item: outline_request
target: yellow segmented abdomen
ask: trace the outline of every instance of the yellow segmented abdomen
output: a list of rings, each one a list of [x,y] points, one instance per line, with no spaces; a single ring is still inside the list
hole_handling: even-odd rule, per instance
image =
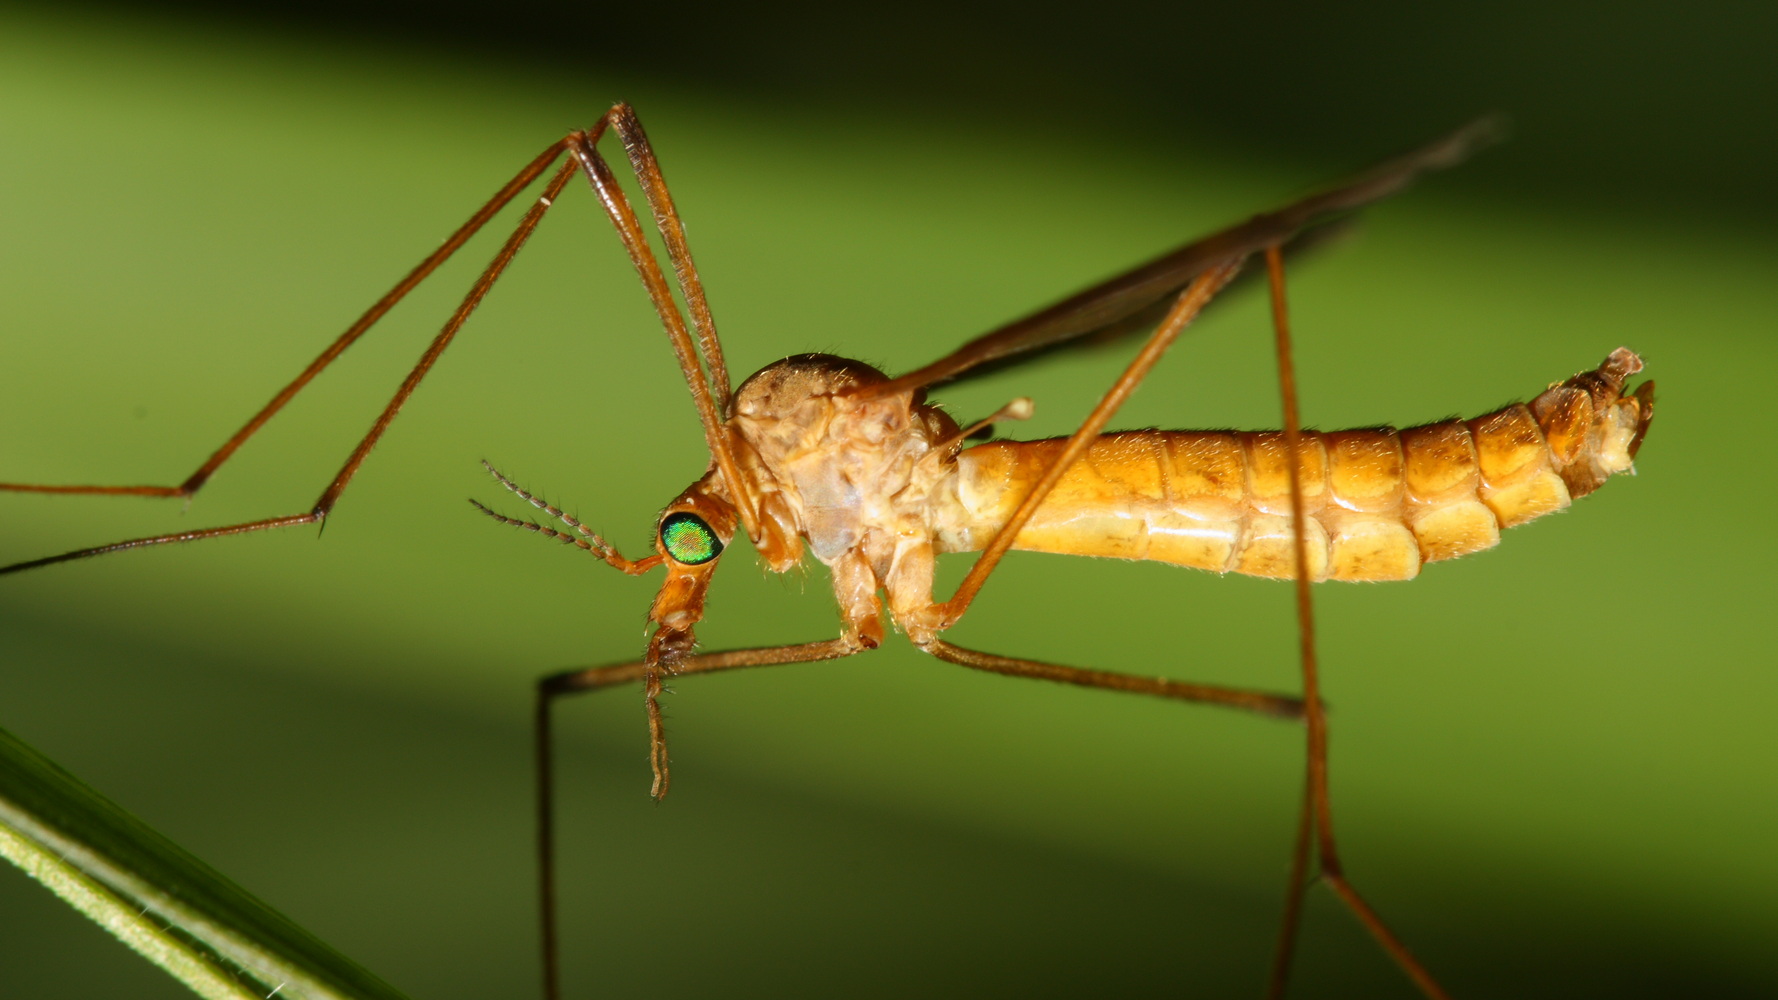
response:
[[[1600,367],[1553,386],[1528,404],[1517,404],[1468,421],[1454,420],[1405,429],[1380,428],[1303,433],[1300,470],[1311,578],[1374,581],[1412,579],[1423,563],[1467,554],[1497,545],[1500,530],[1560,509],[1616,473],[1628,471],[1652,416],[1652,382],[1626,396],[1623,380],[1643,367],[1637,354],[1620,347]],[[1104,434],[1070,470],[1014,541],[1017,549],[1167,562],[1276,578],[1293,576],[1290,489],[1282,432],[1149,431]],[[940,551],[973,551],[986,545],[1064,446],[1063,438],[1028,442],[993,442],[962,451],[934,510]]]

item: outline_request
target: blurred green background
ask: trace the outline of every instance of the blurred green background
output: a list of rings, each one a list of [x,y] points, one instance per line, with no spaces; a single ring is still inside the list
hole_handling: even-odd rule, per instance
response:
[[[1484,15],[1383,4],[1346,12],[1105,4],[1042,18],[1023,7],[565,9],[537,3],[499,8],[311,5],[250,20],[207,6],[0,6],[0,478],[57,482],[175,482],[539,148],[623,98],[638,105],[673,182],[735,369],[822,349],[905,370],[1014,315],[1490,109],[1515,116],[1514,141],[1371,212],[1359,237],[1306,263],[1293,282],[1306,413],[1323,428],[1483,412],[1632,345],[1663,389],[1639,475],[1410,585],[1319,587],[1339,829],[1353,878],[1459,997],[1760,997],[1778,994],[1778,686],[1764,623],[1775,595],[1763,381],[1772,367],[1778,210],[1772,5],[1490,5]],[[699,434],[679,377],[609,227],[573,189],[380,446],[328,526],[117,557],[0,580],[0,722],[417,999],[533,993],[527,734],[530,682],[542,672],[636,655],[653,586],[478,518],[462,498],[500,499],[481,457],[640,552],[657,509],[704,469]],[[1277,918],[1300,774],[1298,733],[1228,713],[976,676],[916,655],[899,642],[855,661],[684,681],[669,703],[677,783],[670,802],[650,804],[640,700],[628,691],[579,700],[562,712],[563,882],[568,996],[1257,995]],[[995,652],[1267,688],[1295,685],[1288,587],[1161,567],[1014,554],[954,638]],[[190,504],[0,495],[0,563],[146,534],[298,511],[309,505],[496,243],[483,238],[301,398]],[[180,996],[174,984],[19,875],[0,872],[0,997]],[[1269,426],[1277,421],[1263,309],[1250,293],[1192,332],[1118,420],[1122,426]],[[741,545],[719,575],[702,637],[710,648],[818,639],[836,626],[824,571],[770,578]],[[1031,435],[1064,433],[1124,364],[1117,351],[1058,357],[942,393],[966,419],[1021,394],[1039,401]],[[1294,997],[1410,997],[1411,988],[1327,896],[1313,895]]]

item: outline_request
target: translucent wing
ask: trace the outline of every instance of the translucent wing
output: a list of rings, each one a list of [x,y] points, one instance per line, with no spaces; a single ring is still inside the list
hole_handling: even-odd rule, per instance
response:
[[[1296,249],[1325,237],[1341,215],[1400,191],[1421,173],[1455,165],[1500,136],[1502,123],[1485,117],[1415,151],[1383,163],[1336,186],[1185,245],[1133,269],[972,340],[937,361],[887,382],[861,390],[873,395],[887,394],[955,379],[984,367],[1094,337],[1129,330],[1152,318],[1197,275],[1215,262],[1248,255],[1280,242]]]

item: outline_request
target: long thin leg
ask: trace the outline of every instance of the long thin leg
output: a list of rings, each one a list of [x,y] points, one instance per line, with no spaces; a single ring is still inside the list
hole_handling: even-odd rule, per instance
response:
[[[634,109],[628,103],[619,103],[608,112],[607,119],[622,142],[668,252],[708,369],[708,386],[718,413],[726,413],[732,388],[723,353],[700,277],[692,260],[687,238],[657,158]]]
[[[1271,246],[1266,255],[1278,364],[1291,503],[1294,565],[1293,592],[1299,631],[1299,651],[1305,698],[1319,697],[1317,649],[1315,644],[1312,601],[1305,546],[1306,526],[1301,501],[1298,455],[1301,442],[1299,404],[1290,339],[1280,250]],[[1314,710],[1307,715],[1307,772],[1293,847],[1287,896],[1268,987],[1268,1000],[1283,1000],[1301,920],[1309,876],[1310,846],[1319,833],[1322,858],[1331,844],[1331,813],[1318,823],[1317,810],[1325,808],[1328,800],[1317,795],[1317,787],[1325,788],[1325,714]]]
[[[1304,717],[1304,703],[1297,697],[1252,690],[1175,681],[1169,679],[1074,667],[986,653],[961,647],[936,638],[920,646],[922,650],[944,661],[973,669],[1010,676],[1044,680],[1106,690],[1148,695],[1176,700],[1218,705],[1289,719]]]
[[[601,119],[600,128],[609,125],[620,134],[666,247],[681,291],[687,301],[709,375],[700,364],[699,351],[634,210],[607,163],[597,151],[598,131],[586,133],[570,146],[626,250],[654,306],[691,393],[709,449],[730,488],[747,534],[757,543],[760,539],[759,520],[749,478],[741,475],[733,441],[724,419],[729,395],[728,374],[701,283],[658,162],[633,110],[620,102]]]
[[[644,660],[556,674],[539,681],[535,706],[534,748],[536,781],[538,870],[544,998],[550,1000],[559,999],[558,937],[555,884],[555,850],[553,828],[553,781],[551,709],[556,698],[644,680],[648,670]],[[846,636],[834,639],[800,644],[691,655],[675,664],[671,673],[674,677],[744,668],[838,659],[869,648]]]
[[[0,575],[88,557],[170,543],[194,541],[323,521],[386,429],[460,329],[527,240],[579,166],[572,161],[559,168],[465,298],[415,365],[371,428],[309,511],[232,525],[137,538],[1,567]],[[69,493],[138,493],[144,495],[188,495],[244,441],[414,285],[445,259],[435,253],[329,348],[234,437],[183,487],[37,487],[0,484],[0,488]],[[533,162],[457,233],[464,239],[516,193],[515,185],[531,182],[578,133],[574,133]]]
[[[1030,518],[1069,468],[1084,453],[1181,332],[1234,276],[1242,263],[1237,257],[1212,266],[1194,278],[1134,359],[1067,442],[1061,453],[985,548],[950,600],[940,606],[941,629],[952,626],[963,614]]]
[[[558,935],[555,886],[555,846],[553,828],[552,704],[560,696],[645,680],[648,671],[645,661],[632,662],[553,675],[539,682],[535,721],[538,873],[545,999],[559,998]],[[978,652],[934,638],[920,648],[942,660],[986,672],[1235,708],[1290,719],[1304,717],[1303,701],[1292,696],[1072,667]],[[841,638],[807,644],[694,655],[675,665],[673,676],[840,658],[868,649],[853,639]]]
[[[119,494],[164,497],[193,495],[224,462],[317,375],[567,151],[576,161],[558,172],[434,341],[313,507],[307,512],[219,527],[132,539],[2,567],[0,575],[67,561],[155,545],[199,540],[323,521],[395,416],[541,220],[576,168],[584,172],[620,236],[661,319],[690,386],[711,449],[735,493],[750,536],[758,538],[756,510],[721,418],[729,397],[728,375],[704,291],[658,162],[632,108],[620,102],[589,130],[570,133],[533,160],[445,242],[354,323],[179,486],[0,484],[0,490],[55,493]],[[634,212],[595,146],[608,127],[619,133],[666,245],[681,291],[686,296],[709,376],[699,367],[698,352]]]
[[[1295,587],[1307,736],[1306,787],[1292,867],[1292,879],[1269,990],[1271,997],[1282,997],[1300,916],[1309,842],[1315,843],[1320,876],[1419,988],[1432,1000],[1450,1000],[1444,990],[1344,876],[1333,831],[1328,776],[1326,713],[1320,695],[1312,605],[1305,546],[1305,523],[1297,457],[1300,444],[1300,420],[1290,338],[1281,249],[1275,245],[1266,250],[1284,413],[1284,430],[1292,505]]]
[[[526,187],[536,180],[570,146],[568,137],[551,145],[530,162],[439,247],[396,284],[206,460],[198,469],[178,485],[63,485],[0,483],[0,490],[51,493],[132,495],[159,497],[188,497],[196,493],[233,454],[301,390],[435,270],[447,260]]]
[[[1310,846],[1314,831],[1312,819],[1312,802],[1309,784],[1305,781],[1299,811],[1296,834],[1294,838],[1286,899],[1268,982],[1267,1000],[1282,1000],[1286,990],[1297,938],[1300,930],[1303,906],[1309,878]]]

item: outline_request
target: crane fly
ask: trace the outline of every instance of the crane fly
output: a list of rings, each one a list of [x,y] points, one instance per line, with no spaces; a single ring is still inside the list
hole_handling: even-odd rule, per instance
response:
[[[1230,708],[1299,722],[1306,732],[1306,781],[1268,993],[1283,995],[1307,887],[1324,882],[1427,997],[1448,995],[1345,876],[1335,838],[1327,779],[1326,715],[1320,694],[1309,585],[1324,580],[1407,580],[1428,563],[1491,548],[1506,528],[1563,508],[1619,472],[1628,472],[1653,415],[1653,382],[1627,388],[1643,361],[1627,347],[1523,403],[1474,418],[1407,427],[1305,432],[1298,417],[1284,282],[1284,257],[1325,238],[1355,209],[1396,192],[1420,174],[1455,164],[1492,138],[1489,122],[1478,123],[1330,188],[1187,245],[974,340],[926,366],[893,378],[861,362],[825,354],[794,354],[733,385],[698,271],[658,160],[633,109],[617,104],[590,129],[573,132],[546,148],[177,486],[0,484],[5,491],[189,498],[288,401],[506,206],[541,179],[543,190],[312,507],[294,514],[106,544],[0,568],[6,574],[121,551],[323,522],[398,412],[576,175],[586,179],[642,280],[690,391],[710,457],[705,471],[656,518],[654,552],[632,560],[590,528],[489,466],[499,484],[551,520],[514,518],[471,500],[488,517],[585,550],[624,574],[665,573],[648,615],[651,630],[640,660],[549,675],[538,684],[535,731],[544,995],[558,997],[550,722],[555,700],[577,692],[640,684],[656,799],[667,795],[672,775],[661,702],[669,679],[736,669],[838,659],[879,647],[892,626],[924,653],[969,669]],[[1010,549],[1155,561],[1294,581],[1301,639],[1302,692],[1284,694],[1060,665],[962,648],[945,639]],[[1244,272],[1263,276],[1269,288],[1284,414],[1280,431],[1106,431],[1118,410],[1183,330]],[[967,427],[925,399],[929,388],[1092,339],[1152,327],[1136,356],[1070,437],[969,444],[989,424],[1028,417],[1032,402],[1021,397]],[[837,637],[763,648],[700,653],[695,632],[720,555],[743,535],[773,572],[788,573],[810,555],[829,568],[842,625]],[[640,215],[598,147],[607,131],[617,134],[667,258],[664,268]],[[932,594],[938,554],[980,553],[953,595]]]

